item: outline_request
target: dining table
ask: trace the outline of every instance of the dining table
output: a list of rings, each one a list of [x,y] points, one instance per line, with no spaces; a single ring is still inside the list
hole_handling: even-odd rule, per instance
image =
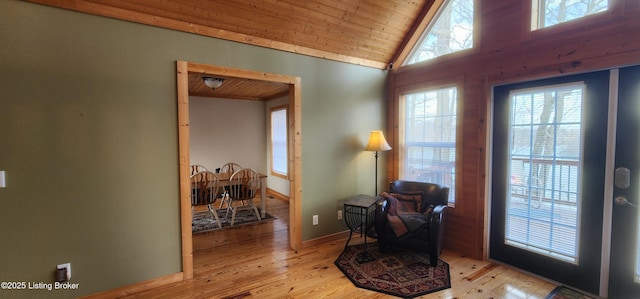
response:
[[[266,215],[266,203],[267,199],[266,194],[266,183],[267,175],[258,172],[260,180],[260,186],[261,212],[261,218],[264,218]],[[230,186],[230,179],[231,173],[221,172],[223,173],[216,173],[219,179],[220,186]]]

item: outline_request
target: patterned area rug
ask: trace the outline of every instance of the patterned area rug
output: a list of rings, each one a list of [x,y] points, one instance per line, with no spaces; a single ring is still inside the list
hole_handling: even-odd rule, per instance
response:
[[[595,297],[592,297],[584,294],[580,292],[576,291],[564,286],[558,286],[545,297],[545,299],[595,299]]]
[[[412,298],[451,287],[449,265],[441,260],[438,260],[438,264],[435,268],[430,266],[428,254],[409,251],[398,251],[385,254],[379,253],[378,244],[374,243],[366,246],[362,244],[350,246],[345,249],[335,262],[336,266],[358,287],[404,298]]]
[[[192,233],[200,233],[220,229],[215,219],[209,211],[199,211],[194,213],[192,221]],[[245,210],[239,210],[236,215],[234,226],[243,225],[253,223],[257,223],[257,217],[255,216],[253,211]],[[225,217],[226,213],[226,209],[221,210],[217,210],[218,215],[223,229],[229,227],[230,227],[231,217],[231,211],[229,214],[229,218]],[[265,217],[260,220],[267,221],[277,219],[271,215],[266,213]]]

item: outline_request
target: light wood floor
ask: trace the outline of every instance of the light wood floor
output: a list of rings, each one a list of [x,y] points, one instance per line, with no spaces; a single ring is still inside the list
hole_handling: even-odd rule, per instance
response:
[[[193,236],[194,254],[194,279],[131,295],[125,298],[306,298],[395,298],[395,297],[355,287],[333,263],[342,251],[346,239],[325,243],[321,245],[297,251],[290,249],[288,239],[288,203],[277,199],[269,199],[269,212],[279,219],[256,225],[247,225],[209,233],[198,234]],[[448,250],[444,250],[441,259],[447,262],[450,267],[452,288],[420,297],[425,298],[516,298],[526,299],[543,298],[556,286],[552,284],[506,267],[489,262],[470,259]],[[361,238],[355,237],[350,244],[362,242]]]

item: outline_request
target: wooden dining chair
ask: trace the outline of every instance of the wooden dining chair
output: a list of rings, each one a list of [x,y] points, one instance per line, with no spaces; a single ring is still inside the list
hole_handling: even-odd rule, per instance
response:
[[[230,176],[231,175],[237,171],[243,168],[240,165],[236,163],[230,162],[231,163],[226,163],[221,166],[220,169],[219,173],[226,173]]]
[[[231,225],[234,225],[236,214],[238,210],[253,210],[258,220],[261,221],[260,214],[257,207],[253,201],[260,187],[261,180],[258,172],[249,168],[245,168],[236,172],[230,177],[229,186],[229,197],[230,199],[227,208],[227,212],[225,216],[227,217],[230,209],[232,213],[231,220]]]
[[[190,170],[190,174],[191,176],[195,175],[195,174],[200,172],[207,171],[206,167],[201,165],[193,164],[195,165],[191,165]]]
[[[234,173],[239,170],[243,168],[238,164],[233,162],[229,162],[222,165],[217,172],[223,175],[225,175],[229,177]],[[228,208],[229,202],[229,195],[228,197],[229,190],[228,186],[224,186],[224,192],[222,196],[222,199],[220,203],[219,209],[222,209],[225,203],[226,203]]]
[[[191,195],[192,217],[197,206],[207,206],[208,211],[212,214],[219,228],[222,228],[221,223],[216,210],[213,209],[213,205],[222,193],[222,189],[220,185],[219,177],[215,173],[208,171],[202,171],[191,176]]]

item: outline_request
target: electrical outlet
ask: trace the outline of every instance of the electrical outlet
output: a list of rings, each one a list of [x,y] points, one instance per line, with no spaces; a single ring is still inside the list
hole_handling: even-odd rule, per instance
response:
[[[313,221],[312,219],[313,225],[318,225],[318,215],[313,215]]]
[[[70,263],[64,263],[66,264],[61,264],[57,265],[57,269],[60,270],[64,270],[63,273],[64,273],[66,277],[60,277],[62,278],[66,281],[70,279],[71,277],[71,267]]]
[[[338,210],[337,213],[337,220],[342,220],[343,216],[342,212],[343,212],[342,210]]]

